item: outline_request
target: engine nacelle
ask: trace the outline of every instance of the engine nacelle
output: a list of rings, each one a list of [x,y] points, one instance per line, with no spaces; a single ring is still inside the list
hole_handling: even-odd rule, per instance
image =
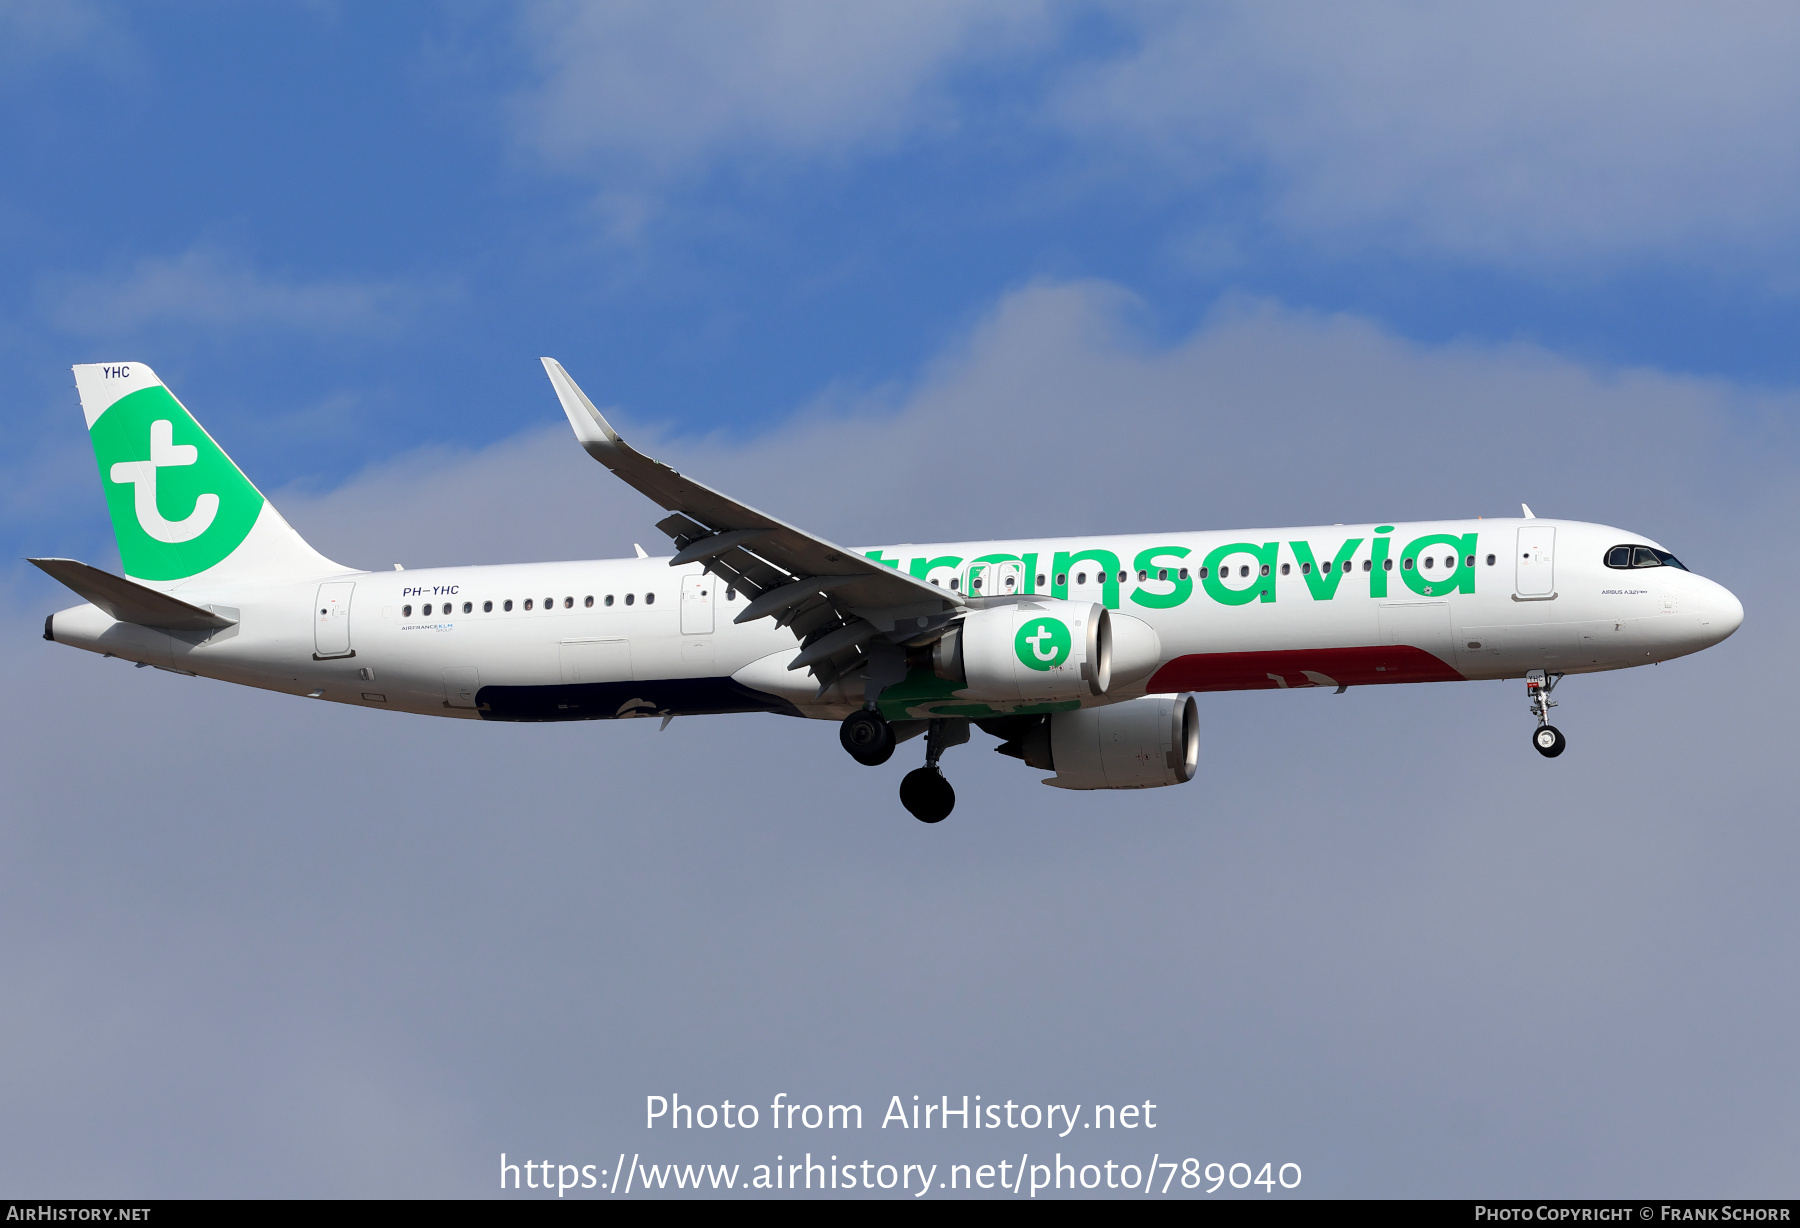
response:
[[[1185,783],[1196,774],[1198,755],[1197,705],[1191,695],[1151,695],[1111,705],[1053,714],[1023,739],[1019,754],[1030,766],[1056,771],[1056,776],[1041,782],[1055,787],[1080,790],[1147,788]]]
[[[1105,694],[1111,680],[1112,636],[1109,614],[1100,604],[1049,599],[1026,600],[972,612],[936,642],[931,655],[936,674],[965,688],[970,698],[1006,703],[1064,701]]]

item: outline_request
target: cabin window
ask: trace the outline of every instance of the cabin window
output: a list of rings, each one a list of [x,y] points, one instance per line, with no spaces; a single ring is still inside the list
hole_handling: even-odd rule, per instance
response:
[[[1434,567],[1435,559],[1431,556],[1426,556],[1423,561],[1423,565],[1425,569],[1431,569]]]
[[[1140,569],[1137,578],[1140,583],[1147,581],[1148,577],[1147,570]]]
[[[1085,585],[1087,581],[1087,574],[1085,572],[1077,574],[1077,585]]]
[[[603,604],[607,607],[613,607],[615,598],[610,594],[605,596]]]
[[[1302,575],[1307,575],[1311,573],[1311,564],[1304,561],[1301,564],[1301,571]],[[1330,563],[1322,564],[1322,569],[1329,570]]]
[[[645,594],[645,600],[646,604],[653,604],[655,599],[655,595],[652,591]]]
[[[1464,566],[1472,569],[1475,565],[1475,555],[1468,555],[1464,561]]]
[[[1413,569],[1414,561],[1411,557],[1408,557],[1403,560],[1403,569],[1408,570]]]
[[[574,600],[572,596],[566,596],[563,601],[563,605],[565,609],[573,608]]]
[[[1248,577],[1249,573],[1249,569],[1247,565],[1240,565],[1240,577]]]
[[[1036,575],[1036,588],[1041,589],[1045,586],[1045,576],[1041,574]]]
[[[490,599],[483,602],[483,613],[491,613],[493,609],[493,603]]]
[[[728,587],[726,591],[726,597],[727,601],[735,601],[736,597],[736,592],[734,587]]]
[[[959,591],[959,578],[952,577],[950,581],[950,587],[952,591]]]
[[[1496,555],[1491,553],[1486,556],[1486,565],[1493,566],[1496,564]]]
[[[525,599],[522,606],[523,610],[529,611],[535,607],[532,599]]]
[[[413,612],[413,607],[409,604],[402,606],[402,617],[411,617]]]
[[[503,601],[503,612],[511,612],[513,608],[513,602],[510,598]]]
[[[1118,583],[1122,583],[1126,582],[1127,575],[1126,571],[1122,570],[1118,573]]]
[[[1065,587],[1067,584],[1067,573],[1058,573],[1056,577],[1056,583],[1058,587]]]
[[[1393,570],[1394,566],[1392,558],[1383,560],[1383,569],[1389,571]]]
[[[625,595],[624,602],[625,605],[630,606],[634,604],[635,596],[634,594],[629,593]]]
[[[554,608],[555,602],[554,597],[544,599],[543,608],[547,610]]]
[[[428,617],[432,614],[433,606],[429,603],[422,606],[422,615]],[[323,609],[320,613],[324,613]]]
[[[1168,573],[1167,569],[1159,569],[1157,577],[1159,581],[1167,581],[1168,577]]]
[[[584,608],[592,608],[594,605],[594,598],[591,594],[584,598]]]
[[[473,607],[472,602],[463,602],[463,614],[472,613]]]
[[[1209,578],[1209,569],[1206,567],[1201,567],[1198,571],[1199,578],[1203,580]]]
[[[1189,579],[1189,570],[1186,568],[1181,568],[1178,573],[1179,578],[1184,581]]]

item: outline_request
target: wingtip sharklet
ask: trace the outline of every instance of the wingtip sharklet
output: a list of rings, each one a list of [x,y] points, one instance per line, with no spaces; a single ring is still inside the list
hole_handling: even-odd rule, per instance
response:
[[[584,444],[622,445],[624,441],[558,361],[549,357],[541,357],[541,361],[557,395],[560,403],[579,441]]]

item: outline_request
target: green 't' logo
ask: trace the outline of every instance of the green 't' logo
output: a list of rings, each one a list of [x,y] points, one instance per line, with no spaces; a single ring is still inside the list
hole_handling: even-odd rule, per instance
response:
[[[1058,666],[1068,659],[1072,643],[1070,631],[1064,623],[1054,618],[1035,618],[1023,625],[1015,636],[1015,650],[1020,661],[1032,670],[1046,671]]]
[[[164,387],[144,388],[113,403],[93,425],[91,436],[126,574],[148,580],[178,579],[196,574],[227,558],[247,536],[261,509],[264,499]]]

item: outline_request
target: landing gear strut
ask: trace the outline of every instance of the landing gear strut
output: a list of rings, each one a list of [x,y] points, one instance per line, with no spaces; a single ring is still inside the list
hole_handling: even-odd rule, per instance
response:
[[[1559,705],[1548,697],[1563,677],[1561,673],[1547,674],[1542,670],[1532,670],[1526,674],[1526,683],[1531,712],[1539,724],[1532,736],[1533,747],[1544,757],[1553,758],[1561,755],[1566,747],[1566,739],[1562,733],[1548,722],[1548,710]]]
[[[900,799],[904,807],[923,823],[939,823],[950,814],[955,804],[955,791],[942,773],[938,762],[945,749],[969,741],[969,720],[957,718],[931,719],[927,732],[927,752],[925,765],[907,774],[900,787]]]

